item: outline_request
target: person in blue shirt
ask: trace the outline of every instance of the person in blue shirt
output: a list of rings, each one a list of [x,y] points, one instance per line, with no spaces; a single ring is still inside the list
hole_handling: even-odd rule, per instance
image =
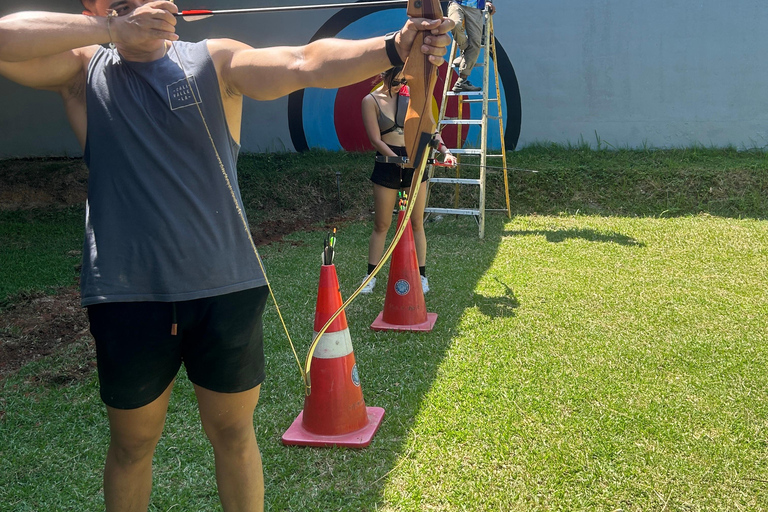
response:
[[[461,51],[461,56],[456,58],[452,63],[459,68],[459,78],[452,88],[454,93],[480,91],[481,87],[473,85],[469,80],[469,76],[477,61],[482,44],[483,22],[483,11],[487,7],[492,16],[495,12],[495,8],[491,0],[451,0],[448,9],[448,16],[455,24],[453,35]]]

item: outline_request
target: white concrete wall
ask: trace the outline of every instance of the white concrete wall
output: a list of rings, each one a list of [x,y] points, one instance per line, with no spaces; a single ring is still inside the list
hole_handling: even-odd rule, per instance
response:
[[[659,0],[540,0],[511,2],[508,7],[501,3],[499,9],[514,11],[510,17],[505,16],[507,30],[497,29],[515,67],[520,84],[523,116],[520,146],[536,141],[577,142],[581,136],[593,144],[598,138],[617,147],[671,147],[698,144],[709,146],[765,147],[768,143],[768,72],[763,50],[768,42],[768,11],[764,2],[756,0],[705,0],[672,2]]]

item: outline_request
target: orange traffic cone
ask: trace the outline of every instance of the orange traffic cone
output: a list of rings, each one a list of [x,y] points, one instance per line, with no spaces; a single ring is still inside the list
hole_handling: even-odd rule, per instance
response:
[[[362,448],[369,445],[383,418],[385,412],[383,408],[365,406],[345,313],[341,312],[321,338],[312,357],[310,375],[311,386],[309,395],[305,397],[304,409],[282,437],[283,444],[305,446],[336,446]],[[315,315],[314,330],[318,332],[342,303],[335,265],[322,265]]]
[[[427,332],[432,330],[437,318],[437,313],[427,313],[420,277],[412,227],[409,223],[393,252],[390,265],[384,309],[370,326],[374,330],[418,331]],[[398,229],[404,219],[405,210],[400,210],[398,216]]]

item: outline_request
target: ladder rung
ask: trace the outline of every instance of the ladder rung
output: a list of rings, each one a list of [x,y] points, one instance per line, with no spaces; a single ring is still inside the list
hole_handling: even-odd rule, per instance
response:
[[[465,99],[467,100],[463,100],[462,103],[481,103],[485,100],[481,99]]]
[[[481,91],[469,92],[464,92],[456,93],[449,90],[447,94],[447,96],[462,96],[460,95],[467,96],[482,96],[483,92]]]
[[[463,148],[465,149],[459,148],[451,148],[451,153],[455,155],[473,155],[478,156],[482,155],[482,149],[468,148]],[[501,158],[505,156],[502,154],[486,154],[486,158]]]
[[[480,214],[479,210],[475,209],[462,209],[440,208],[433,208],[424,208],[426,213],[452,214],[461,215],[468,215],[479,216]]]
[[[481,181],[478,179],[473,179],[451,178],[438,178],[434,177],[429,179],[429,182],[433,184],[443,183],[446,184],[452,184],[475,185],[480,185]]]
[[[484,62],[482,61],[477,61],[473,67],[474,70],[474,67],[482,67],[484,66]],[[453,63],[453,68],[458,69],[459,69],[459,66],[454,64]]]
[[[443,119],[439,124],[450,125],[481,125],[484,121],[480,119],[453,119],[449,120]]]

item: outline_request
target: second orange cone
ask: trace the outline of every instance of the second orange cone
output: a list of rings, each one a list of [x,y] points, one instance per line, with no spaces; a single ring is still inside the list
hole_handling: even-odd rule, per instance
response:
[[[375,330],[418,331],[427,332],[432,330],[437,318],[437,314],[427,312],[419,271],[412,226],[409,222],[392,255],[389,272],[385,302],[383,310],[371,325],[371,329]],[[401,209],[398,214],[398,229],[403,222],[405,211]]]

